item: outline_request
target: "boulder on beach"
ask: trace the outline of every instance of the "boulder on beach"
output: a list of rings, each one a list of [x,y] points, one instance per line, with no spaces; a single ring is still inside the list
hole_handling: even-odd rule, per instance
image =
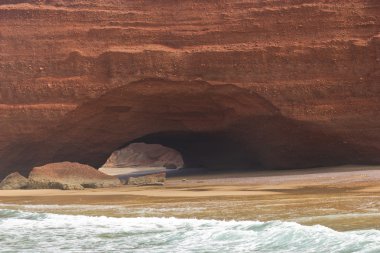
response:
[[[182,168],[184,164],[181,154],[177,151],[171,148],[158,144],[132,143],[126,147],[113,152],[107,161],[102,167],[105,168],[137,167],[164,167],[170,169]]]
[[[28,179],[17,172],[15,172],[10,174],[1,181],[0,186],[0,190],[9,190],[20,189],[24,189],[28,187]]]
[[[79,190],[85,188],[94,188],[113,187],[120,186],[121,184],[120,180],[113,176],[107,175],[90,166],[78,163],[66,162],[59,163],[53,163],[38,167],[33,168],[29,175],[29,184],[28,188],[37,189],[51,189],[74,190]]]
[[[166,179],[166,173],[164,172],[160,173],[158,173],[146,175],[135,177],[129,177],[127,184],[130,185],[140,185],[138,186],[147,185],[163,185]]]

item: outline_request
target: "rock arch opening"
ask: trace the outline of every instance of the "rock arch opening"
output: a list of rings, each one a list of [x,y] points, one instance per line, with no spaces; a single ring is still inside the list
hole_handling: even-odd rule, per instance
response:
[[[107,159],[106,163],[102,165],[101,169],[105,171],[119,170],[124,168],[129,169],[133,169],[138,171],[144,170],[148,170],[153,168],[160,169],[179,169],[184,167],[184,163],[183,158],[181,153],[174,149],[163,145],[154,143],[136,142],[132,142],[125,146],[120,148],[112,153],[110,157]]]
[[[344,141],[332,132],[315,124],[293,120],[283,116],[277,108],[265,99],[253,92],[233,85],[212,84],[201,81],[178,81],[147,79],[123,85],[85,103],[66,115],[59,124],[48,127],[35,134],[36,138],[30,138],[26,141],[10,144],[0,166],[9,170],[3,170],[3,174],[16,170],[26,173],[34,166],[41,165],[52,162],[69,161],[84,163],[98,168],[103,165],[112,152],[126,144],[136,141],[161,144],[178,150],[183,156],[187,167],[203,167],[212,169],[263,168],[275,169],[309,167],[347,163],[358,163],[372,155],[368,150],[363,151],[358,147]]]
[[[212,170],[229,169],[237,169],[254,168],[259,166],[258,162],[252,154],[244,142],[233,138],[228,131],[206,132],[176,131],[167,131],[169,132],[164,132],[149,134],[137,139],[132,142],[142,142],[152,144],[158,143],[176,150],[181,153],[184,163],[184,168],[200,168]]]

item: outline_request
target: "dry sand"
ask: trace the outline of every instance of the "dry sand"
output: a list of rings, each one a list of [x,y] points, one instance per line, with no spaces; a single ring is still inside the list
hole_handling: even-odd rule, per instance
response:
[[[269,220],[275,219],[292,220],[305,224],[323,224],[341,230],[357,228],[380,227],[380,166],[345,166],[337,167],[286,171],[223,173],[214,174],[181,176],[169,178],[164,186],[124,186],[119,188],[101,189],[88,189],[80,191],[45,190],[6,190],[0,191],[0,203],[4,206],[18,208],[22,205],[26,206],[36,205],[41,207],[39,211],[44,211],[50,205],[59,205],[51,212],[93,215],[126,216],[171,216],[187,218],[238,219]],[[359,215],[361,219],[353,219],[352,215]],[[88,206],[79,208],[74,206]]]
[[[0,201],[5,202],[10,197],[16,201],[17,198],[22,199],[29,197],[40,197],[57,196],[55,202],[59,202],[60,196],[97,196],[104,196],[104,203],[108,203],[107,196],[133,196],[182,198],[183,197],[188,197],[192,198],[222,196],[253,196],[285,194],[282,190],[292,190],[296,193],[302,193],[307,188],[311,187],[325,189],[333,187],[341,189],[350,189],[361,186],[359,191],[364,192],[367,190],[372,192],[380,190],[380,166],[343,166],[339,167],[332,167],[298,170],[276,171],[238,172],[227,172],[198,175],[177,176],[168,178],[165,186],[125,186],[117,188],[89,189],[78,191],[73,191],[51,190],[46,189],[40,190],[4,190],[0,191]]]

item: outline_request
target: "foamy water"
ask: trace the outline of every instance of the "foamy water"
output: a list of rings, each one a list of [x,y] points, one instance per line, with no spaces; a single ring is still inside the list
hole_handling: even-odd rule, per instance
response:
[[[292,222],[273,221],[269,222],[247,221],[226,221],[170,218],[123,218],[97,217],[78,215],[65,215],[0,209],[0,252],[130,252],[219,252],[359,252],[380,252],[380,230],[369,230],[338,232],[323,226],[305,226]]]

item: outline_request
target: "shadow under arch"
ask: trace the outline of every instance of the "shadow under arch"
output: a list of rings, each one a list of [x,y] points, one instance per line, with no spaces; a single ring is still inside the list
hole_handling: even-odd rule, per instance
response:
[[[258,160],[252,154],[244,142],[237,138],[233,138],[228,131],[204,132],[173,131],[152,133],[127,143],[127,145],[137,142],[141,142],[149,144],[159,144],[176,150],[181,153],[184,163],[184,168],[200,168],[214,170],[219,170],[256,168],[261,167]]]

